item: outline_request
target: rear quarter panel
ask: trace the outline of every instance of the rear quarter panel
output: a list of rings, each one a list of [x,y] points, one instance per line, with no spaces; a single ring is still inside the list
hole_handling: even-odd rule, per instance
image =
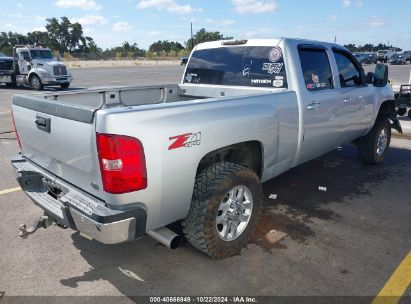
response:
[[[162,104],[121,109],[101,110],[97,112],[96,132],[127,135],[138,138],[143,144],[145,152],[148,180],[148,189],[121,195],[105,194],[106,202],[116,208],[121,208],[129,204],[141,204],[146,208],[148,216],[146,230],[154,229],[186,217],[190,204],[198,164],[205,155],[214,150],[236,143],[248,141],[259,141],[263,148],[263,181],[272,177],[275,173],[275,166],[279,164],[291,166],[297,143],[298,131],[298,112],[295,92],[281,92],[250,96],[188,101],[174,104]],[[169,148],[175,141],[170,138],[189,133],[201,133],[200,143],[189,147]]]

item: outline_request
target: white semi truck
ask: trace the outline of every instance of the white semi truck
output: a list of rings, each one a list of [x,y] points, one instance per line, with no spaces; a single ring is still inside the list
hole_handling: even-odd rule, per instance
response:
[[[71,73],[63,63],[56,61],[53,57],[52,51],[48,48],[40,46],[15,46],[13,49],[13,57],[2,57],[0,67],[0,84],[3,83],[10,87],[18,85],[28,85],[37,90],[42,90],[46,86],[57,85],[64,89],[68,88],[73,79]]]

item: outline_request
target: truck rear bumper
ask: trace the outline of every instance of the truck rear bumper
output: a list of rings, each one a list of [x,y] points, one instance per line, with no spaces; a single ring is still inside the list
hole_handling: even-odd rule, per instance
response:
[[[141,207],[135,207],[126,211],[110,209],[103,202],[55,176],[20,155],[12,160],[12,164],[16,173],[16,177],[22,189],[33,202],[45,211],[45,213],[61,225],[79,231],[85,235],[102,243],[109,244],[120,243],[133,240],[142,236],[145,234],[146,220],[146,211]]]

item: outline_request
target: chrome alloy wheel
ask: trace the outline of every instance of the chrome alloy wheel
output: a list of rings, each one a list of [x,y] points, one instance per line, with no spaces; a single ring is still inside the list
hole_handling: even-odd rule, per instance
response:
[[[233,188],[226,194],[218,209],[216,219],[216,227],[218,235],[224,241],[232,241],[241,235],[246,228],[250,220],[253,206],[253,200],[251,192],[245,185],[241,185]]]
[[[386,128],[382,128],[380,132],[377,139],[377,148],[376,152],[378,156],[382,156],[384,152],[386,149],[388,140],[388,136]]]

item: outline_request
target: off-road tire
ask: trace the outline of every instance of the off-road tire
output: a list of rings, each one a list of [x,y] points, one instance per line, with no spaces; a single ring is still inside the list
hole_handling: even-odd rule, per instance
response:
[[[411,118],[411,108],[408,112],[408,117]]]
[[[390,142],[391,138],[391,127],[389,119],[384,117],[379,117],[370,131],[367,135],[358,140],[357,145],[359,156],[362,161],[369,164],[377,164],[383,162],[384,159],[389,149]],[[378,138],[380,133],[383,128],[385,128],[387,133],[387,140],[384,152],[379,156],[377,152],[378,144]]]
[[[61,83],[60,85],[61,89],[65,89],[69,88],[70,84],[71,83]]]
[[[44,86],[41,81],[40,77],[36,75],[34,75],[30,77],[30,86],[34,89],[39,91],[43,90]]]
[[[191,205],[186,219],[182,221],[183,231],[186,238],[193,246],[207,255],[216,258],[225,258],[239,254],[244,246],[248,243],[252,233],[256,227],[261,216],[263,208],[263,192],[260,180],[256,173],[248,168],[243,166],[227,162],[223,162],[212,165],[205,169],[197,175],[195,182]],[[252,194],[253,202],[253,206],[250,219],[246,228],[238,237],[230,241],[224,241],[219,237],[216,226],[216,217],[218,209],[226,194],[233,188],[240,185],[246,185]]]

